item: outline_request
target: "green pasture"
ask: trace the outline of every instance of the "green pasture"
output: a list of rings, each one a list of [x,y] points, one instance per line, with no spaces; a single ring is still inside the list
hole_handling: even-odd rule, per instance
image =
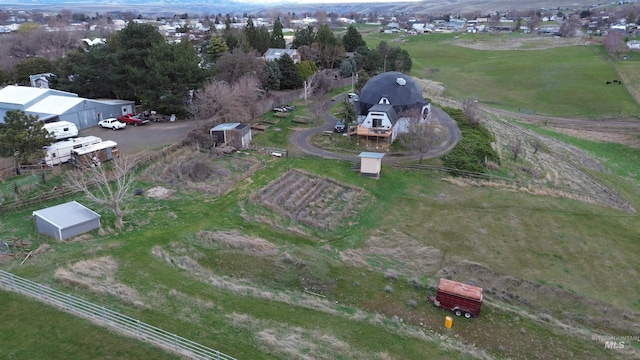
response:
[[[624,85],[606,83],[619,78],[616,69],[619,63],[605,55],[602,47],[597,45],[548,48],[544,50],[476,50],[456,45],[456,36],[463,37],[466,42],[475,37],[481,42],[500,42],[504,40],[503,36],[467,34],[459,35],[441,34],[401,37],[397,34],[385,34],[373,33],[366,36],[369,47],[375,47],[381,41],[400,46],[409,52],[413,60],[412,75],[443,83],[446,87],[445,95],[460,99],[475,99],[488,105],[515,111],[533,111],[537,113],[558,116],[585,117],[613,116],[636,117],[640,116],[640,108]],[[640,72],[640,63],[626,62],[624,66],[636,66],[636,73]],[[553,38],[539,38],[543,41],[553,42]]]

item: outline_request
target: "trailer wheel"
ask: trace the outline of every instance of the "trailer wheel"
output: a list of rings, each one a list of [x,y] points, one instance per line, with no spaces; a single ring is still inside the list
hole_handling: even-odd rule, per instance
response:
[[[464,314],[465,318],[469,319],[470,318],[472,317],[472,314],[468,312],[465,312]]]
[[[454,314],[459,317],[462,315],[462,311],[459,310],[459,309],[455,309],[457,310],[454,310]]]

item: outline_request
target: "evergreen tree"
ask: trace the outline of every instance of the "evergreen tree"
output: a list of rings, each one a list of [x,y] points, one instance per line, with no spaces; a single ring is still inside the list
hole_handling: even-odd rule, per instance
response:
[[[283,27],[279,16],[275,21],[273,29],[270,36],[270,47],[275,48],[284,49],[286,46],[286,44],[283,33]]]
[[[214,35],[210,39],[208,43],[207,49],[207,53],[209,62],[214,63],[225,53],[229,51],[227,44],[219,37]]]
[[[259,46],[258,42],[259,42],[258,32],[253,22],[252,17],[248,17],[247,23],[243,31],[244,36],[247,41],[248,45],[251,49],[258,50]]]
[[[296,89],[302,87],[303,82],[299,72],[291,57],[287,54],[284,54],[277,62],[280,69],[281,75],[281,79],[280,88],[283,90]]]
[[[49,59],[41,57],[36,57],[23,60],[16,65],[16,69],[18,82],[22,84],[29,85],[30,81],[29,76],[34,74],[47,73],[51,72],[53,69],[53,65]]]
[[[20,110],[8,110],[4,118],[4,123],[0,125],[0,155],[8,157],[15,157],[16,163],[24,163],[36,160],[43,156],[43,147],[48,146],[56,140],[43,128],[44,123],[38,120],[38,116],[33,115],[29,115]],[[19,169],[16,165],[16,171],[19,175]]]
[[[294,39],[292,43],[292,48],[296,49],[302,46],[311,46],[316,40],[316,35],[313,26],[309,25],[305,28],[299,29],[295,31]]]
[[[261,55],[262,55],[268,50],[270,42],[270,35],[268,29],[263,25],[258,29],[257,36],[257,40],[255,50]]]
[[[357,48],[361,46],[366,46],[366,42],[364,40],[361,35],[354,26],[355,25],[350,25],[347,30],[346,34],[342,37],[344,48],[345,46],[345,51],[350,52],[356,51]]]
[[[262,88],[266,91],[275,90],[279,90],[281,85],[281,81],[282,75],[278,63],[274,61],[266,61],[264,65],[264,71],[261,77],[261,84]]]
[[[226,18],[225,19],[225,28],[223,32],[223,36],[225,43],[227,46],[229,52],[233,51],[239,44],[239,42],[237,38],[234,34],[233,30],[231,27],[231,20],[229,15],[227,14]]]

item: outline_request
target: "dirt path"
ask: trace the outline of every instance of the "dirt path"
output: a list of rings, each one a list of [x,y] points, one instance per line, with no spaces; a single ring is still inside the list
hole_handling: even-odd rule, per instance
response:
[[[640,121],[634,119],[624,118],[611,118],[595,119],[573,118],[565,118],[531,114],[526,114],[508,111],[480,105],[483,111],[503,117],[507,117],[525,123],[547,126],[561,132],[580,138],[588,140],[606,142],[614,142],[633,147],[640,148]]]

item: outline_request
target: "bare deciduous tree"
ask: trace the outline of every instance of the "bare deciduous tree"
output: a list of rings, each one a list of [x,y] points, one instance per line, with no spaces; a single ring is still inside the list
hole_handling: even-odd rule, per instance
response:
[[[603,39],[603,45],[607,52],[612,55],[617,56],[623,51],[624,51],[626,47],[624,43],[623,34],[614,30],[612,30],[607,33]]]
[[[122,157],[113,160],[109,165],[105,164],[98,166],[81,170],[74,170],[68,173],[68,184],[74,189],[83,192],[89,201],[93,203],[107,208],[112,211],[115,216],[115,224],[116,228],[120,229],[124,227],[123,217],[127,212],[126,208],[127,204],[133,195],[132,189],[135,181],[135,169],[138,163],[131,158]]]
[[[258,97],[256,90],[260,82],[254,77],[243,77],[233,84],[223,81],[215,81],[205,85],[203,89],[197,91],[195,95],[194,105],[194,113],[197,118],[207,120],[207,125],[213,125],[226,122],[247,122],[253,119],[257,112],[256,105]]]
[[[444,140],[445,134],[441,128],[432,122],[421,119],[420,109],[415,108],[401,113],[399,117],[408,118],[407,128],[407,132],[400,136],[400,140],[404,146],[411,150],[415,151],[420,154],[419,163],[422,164],[424,156],[432,149]]]
[[[467,119],[468,123],[473,126],[479,124],[479,110],[477,100],[467,99],[462,102],[462,110]]]

